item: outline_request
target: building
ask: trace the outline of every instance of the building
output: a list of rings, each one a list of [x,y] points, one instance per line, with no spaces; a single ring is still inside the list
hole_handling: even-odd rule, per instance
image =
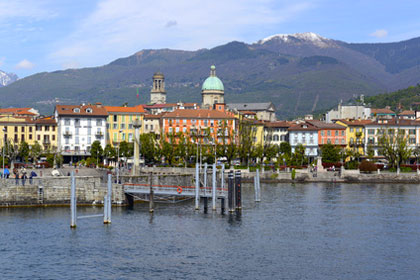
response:
[[[165,80],[163,74],[159,72],[156,72],[153,76],[153,82],[152,89],[150,93],[150,103],[153,104],[165,104],[166,102]]]
[[[303,145],[305,149],[305,154],[310,157],[314,157],[318,156],[318,131],[319,129],[315,126],[307,122],[304,122],[291,125],[288,130],[289,132],[289,142],[292,149],[292,153],[294,153],[297,146],[299,145]]]
[[[216,75],[216,68],[213,64],[210,69],[210,75],[204,82],[202,86],[202,108],[206,109],[210,109],[213,108],[214,104],[219,103],[224,103],[224,86],[222,82]]]
[[[56,151],[58,146],[57,133],[58,132],[57,123],[53,115],[48,117],[38,118],[33,121],[35,125],[35,141],[39,143],[43,148],[45,150],[52,151]]]
[[[227,107],[231,110],[241,112],[252,112],[256,113],[256,118],[259,120],[273,122],[271,121],[276,121],[275,111],[275,107],[273,103],[271,102],[267,102],[265,103],[231,103],[227,104]]]
[[[180,133],[184,133],[188,137],[192,137],[191,141],[195,141],[194,136],[199,135],[201,143],[207,144],[224,143],[229,143],[234,136],[234,130],[236,123],[236,121],[233,114],[223,111],[203,109],[192,110],[188,109],[180,109],[167,113],[162,116],[162,131],[167,136],[172,134],[176,136]]]
[[[264,143],[267,145],[279,145],[283,142],[289,142],[289,133],[288,129],[292,124],[291,122],[283,121],[277,121],[275,122],[268,122],[264,123]]]
[[[39,111],[33,108],[0,108],[0,115],[8,116],[27,117],[34,118],[39,116]]]
[[[362,104],[353,104],[343,105],[340,103],[337,107],[337,109],[333,109],[328,112],[324,115],[324,119],[326,123],[331,123],[335,120],[342,119],[361,119],[363,120],[370,119],[371,115],[371,109]]]
[[[318,145],[321,146],[325,144],[330,144],[343,147],[346,147],[346,128],[345,126],[333,123],[328,123],[317,120],[311,120],[306,122],[313,125],[318,129]]]
[[[142,133],[153,133],[158,137],[156,138],[160,138],[161,128],[162,115],[157,115],[146,114],[144,117],[143,121],[144,125],[142,127]]]
[[[65,162],[73,161],[74,162],[91,155],[90,154],[90,150],[91,146],[94,141],[99,141],[102,147],[104,148],[106,144],[106,126],[108,115],[108,111],[99,103],[94,104],[70,105],[56,105],[55,110],[55,118],[57,121],[58,127],[57,140],[58,150],[63,156]]]
[[[412,120],[400,119],[392,118],[394,119],[379,119],[365,125],[365,132],[364,136],[365,148],[365,154],[367,154],[368,149],[373,149],[375,157],[382,157],[381,151],[380,142],[381,137],[385,134],[390,137],[398,135],[403,135],[407,139],[408,145],[411,149],[415,149],[419,143],[420,127],[420,122]]]
[[[396,117],[396,113],[390,109],[388,108],[382,108],[380,109],[371,109],[371,116],[370,118],[374,120],[379,119],[391,119]]]
[[[357,151],[360,155],[364,155],[365,137],[365,125],[371,123],[371,120],[336,120],[335,123],[346,127],[346,144],[347,144],[346,148],[355,152]]]
[[[33,119],[28,117],[24,117],[8,115],[0,116],[0,124],[1,130],[0,129],[1,148],[7,143],[17,147],[23,142],[27,142],[30,146],[34,144],[36,139],[35,132],[36,127]]]
[[[108,113],[106,125],[107,129],[106,132],[106,136],[107,144],[111,144],[113,147],[124,141],[131,143],[134,141],[135,133],[135,129],[133,126],[134,121],[138,119],[142,125],[144,125],[143,120],[145,113],[142,105],[138,105],[133,107],[123,106],[103,106]]]
[[[398,115],[399,118],[402,119],[408,119],[415,120],[416,118],[416,112],[412,110],[405,110],[401,112]]]
[[[160,114],[168,112],[171,112],[177,109],[199,109],[200,107],[198,103],[187,103],[180,102],[176,103],[157,104],[149,105],[142,105],[145,110],[150,114]]]

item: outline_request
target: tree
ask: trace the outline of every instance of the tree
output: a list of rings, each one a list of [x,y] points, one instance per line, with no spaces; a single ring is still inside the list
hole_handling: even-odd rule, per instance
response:
[[[18,151],[18,155],[23,161],[27,162],[28,160],[29,155],[30,151],[29,146],[27,142],[24,141],[20,143]]]
[[[251,121],[241,121],[239,124],[239,141],[238,154],[241,159],[243,165],[244,164],[248,164],[249,155],[250,156],[252,156],[254,148],[254,138],[256,133],[256,129]]]
[[[275,158],[278,153],[279,149],[280,148],[276,145],[267,145],[264,150],[264,157],[268,160],[266,161],[271,161],[272,158]]]
[[[398,129],[395,134],[395,131],[390,129],[391,130],[382,130],[381,132],[382,136],[379,139],[380,152],[381,152],[383,156],[387,159],[391,167],[398,167],[403,163],[408,160],[411,154],[412,150],[408,145],[408,139],[405,134],[405,130]]]
[[[31,147],[30,152],[30,156],[33,160],[33,161],[35,164],[42,153],[42,146],[36,141]]]
[[[306,155],[305,154],[305,148],[302,144],[298,144],[300,145],[297,145],[293,154],[292,155],[291,160],[291,164],[293,165],[300,166],[306,164],[308,160]]]
[[[341,157],[340,156],[341,149],[331,144],[326,144],[321,147],[321,149],[322,161],[325,163],[334,163],[339,162]]]
[[[133,150],[134,146],[133,143],[129,143],[125,141],[122,141],[119,145],[119,152],[120,156],[128,158],[132,156],[133,156]]]
[[[146,163],[154,162],[155,160],[156,151],[155,136],[152,132],[147,134],[141,134],[140,137],[140,153],[144,158]]]
[[[373,159],[374,155],[374,149],[372,144],[368,144],[367,147],[367,156],[370,160]]]
[[[114,160],[115,160],[116,156],[116,151],[114,147],[113,148],[111,144],[107,144],[104,150],[103,154],[105,159],[107,159],[107,161]]]
[[[281,144],[280,142],[279,152],[283,155],[289,155],[290,157],[291,153],[291,146],[289,142],[282,142]]]
[[[103,149],[100,143],[101,142],[97,140],[92,143],[90,151],[92,160],[94,160],[94,162],[101,162],[101,161],[103,154]]]

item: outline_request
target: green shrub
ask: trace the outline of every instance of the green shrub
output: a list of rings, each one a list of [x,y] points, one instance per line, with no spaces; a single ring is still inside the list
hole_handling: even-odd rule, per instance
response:
[[[365,172],[370,172],[377,171],[377,166],[372,162],[364,160],[364,161],[361,162],[359,166],[360,171]]]
[[[358,161],[349,161],[345,163],[345,169],[353,169],[351,170],[357,169],[359,168],[359,164]]]
[[[272,179],[276,179],[278,177],[278,173],[274,173],[272,174],[271,174],[270,178]]]
[[[400,167],[400,172],[411,172],[413,171],[412,168],[408,167]],[[395,168],[390,168],[389,171],[392,172],[397,172],[397,169]]]
[[[296,170],[294,169],[292,169],[291,176],[292,180],[295,180],[296,174]]]

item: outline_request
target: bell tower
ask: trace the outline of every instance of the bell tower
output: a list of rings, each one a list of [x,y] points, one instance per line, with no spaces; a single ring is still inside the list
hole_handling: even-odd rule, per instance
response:
[[[153,84],[152,89],[150,95],[150,103],[155,104],[165,104],[166,102],[166,98],[165,83],[164,76],[161,72],[156,72],[153,76]]]

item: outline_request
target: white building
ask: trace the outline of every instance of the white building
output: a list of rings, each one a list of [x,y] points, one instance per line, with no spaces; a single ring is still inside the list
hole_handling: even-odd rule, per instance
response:
[[[289,127],[289,142],[291,146],[293,153],[298,145],[303,145],[305,148],[305,153],[307,156],[314,157],[318,156],[318,128],[311,124],[306,122],[302,123],[298,123]]]
[[[266,143],[272,145],[279,145],[283,142],[289,142],[289,133],[288,129],[292,124],[291,122],[283,121],[278,121],[274,122],[270,122],[264,123],[264,143]]]
[[[324,118],[327,123],[332,123],[334,119],[335,120],[342,119],[363,119],[361,120],[369,119],[371,116],[371,109],[366,107],[363,105],[341,105],[341,102],[336,109],[333,109],[328,112],[324,115]]]
[[[57,135],[58,143],[58,151],[65,157],[65,161],[75,161],[85,157],[90,156],[90,150],[91,146],[94,141],[99,141],[102,147],[105,148],[106,142],[106,122],[108,113],[104,107],[99,103],[94,105],[90,104],[84,105],[56,105],[55,112],[55,117],[57,121],[58,129]]]

